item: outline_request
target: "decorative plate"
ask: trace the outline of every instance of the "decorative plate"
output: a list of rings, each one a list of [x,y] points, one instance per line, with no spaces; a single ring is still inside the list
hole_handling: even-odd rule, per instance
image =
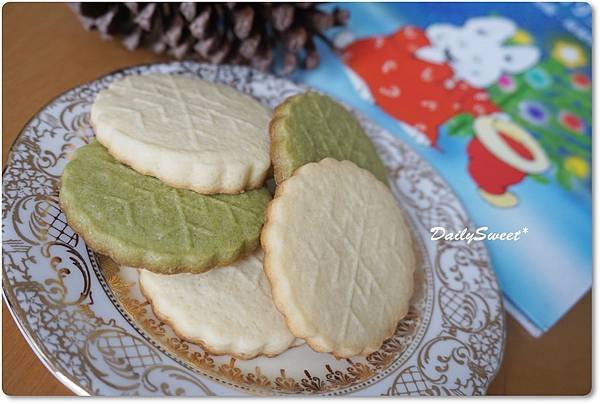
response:
[[[126,75],[158,72],[189,75],[227,84],[249,94],[272,108],[292,94],[307,89],[290,81],[243,67],[204,65],[190,62],[137,66],[111,74],[71,90],[56,98],[29,122],[14,143],[3,177],[3,293],[11,312],[30,345],[52,373],[78,395],[269,395],[302,394],[333,395],[483,395],[500,365],[505,340],[503,309],[498,286],[482,242],[431,241],[429,228],[443,225],[449,232],[472,226],[455,195],[437,173],[409,147],[357,113],[386,164],[395,195],[406,209],[425,259],[416,276],[417,288],[409,314],[399,324],[395,334],[373,355],[343,360],[313,351],[304,344],[275,357],[242,361],[226,356],[212,356],[200,347],[180,340],[167,325],[158,320],[138,289],[136,273],[121,272],[111,259],[96,255],[67,224],[58,204],[58,192],[61,173],[73,150],[87,143],[93,135],[89,122],[90,107],[96,94],[110,83]]]

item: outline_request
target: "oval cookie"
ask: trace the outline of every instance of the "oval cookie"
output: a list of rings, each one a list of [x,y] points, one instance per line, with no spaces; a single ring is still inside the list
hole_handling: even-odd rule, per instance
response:
[[[270,111],[252,98],[230,87],[194,78],[160,74],[129,76],[115,82],[99,93],[91,108],[91,121],[98,139],[115,158],[143,174],[155,176],[171,186],[193,190],[204,194],[227,193],[239,193],[245,190],[261,187],[270,166],[268,130]]]
[[[380,181],[387,184],[385,168],[373,144],[361,127],[357,119],[341,105],[337,103],[329,97],[315,92],[308,92],[290,97],[275,109],[269,130],[271,139],[271,156],[276,182],[279,184],[292,175],[297,168],[309,162],[317,162],[329,156],[338,160],[350,160],[359,166],[372,172]]]
[[[370,173],[351,162],[327,158],[318,163],[310,163],[300,168],[278,188],[275,197],[267,209],[265,225],[261,237],[261,243],[265,252],[265,271],[271,283],[275,305],[284,315],[292,334],[304,339],[316,351],[333,353],[337,357],[348,357],[372,353],[379,348],[384,340],[393,334],[398,322],[407,313],[413,289],[413,273],[417,264],[411,234],[396,200],[390,190]]]
[[[117,264],[148,269],[159,273],[202,272],[216,265],[226,265],[253,251],[258,246],[260,232],[264,219],[264,209],[271,198],[269,192],[264,188],[237,195],[202,195],[196,192],[169,187],[154,177],[142,175],[115,160],[99,142],[93,142],[77,150],[64,170],[60,192],[60,204],[70,226],[81,235],[93,250],[111,257]]]
[[[271,291],[263,270],[263,253],[259,250],[248,257],[230,266],[219,268],[200,274],[161,275],[140,269],[140,286],[143,294],[151,303],[156,316],[171,326],[179,337],[185,340],[202,345],[206,350],[214,354],[228,354],[240,359],[250,359],[260,355],[273,356],[281,353],[297,343],[286,325],[283,316],[279,313],[272,302]]]

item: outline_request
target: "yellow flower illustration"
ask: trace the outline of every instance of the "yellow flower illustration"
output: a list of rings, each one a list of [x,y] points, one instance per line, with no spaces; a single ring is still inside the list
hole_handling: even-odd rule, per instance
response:
[[[554,46],[552,50],[552,57],[557,60],[565,66],[569,68],[575,68],[583,66],[586,64],[586,56],[584,50],[578,45],[573,43],[562,41],[558,41]]]
[[[518,29],[515,34],[511,39],[511,42],[521,45],[527,45],[532,43],[533,39],[531,35],[526,31],[521,29]]]
[[[586,178],[588,175],[590,170],[589,165],[585,160],[580,157],[576,156],[568,156],[564,161],[564,166],[567,171],[579,178]]]

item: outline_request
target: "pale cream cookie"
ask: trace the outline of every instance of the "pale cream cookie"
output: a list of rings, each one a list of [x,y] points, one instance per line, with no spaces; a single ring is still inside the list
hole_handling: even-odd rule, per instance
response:
[[[283,352],[292,346],[299,345],[303,341],[297,341],[286,326],[283,316],[279,313],[273,304],[270,287],[263,271],[263,252],[259,249],[256,253],[227,267],[216,268],[201,274],[163,275],[140,269],[140,287],[144,295],[150,302],[157,317],[170,325],[178,336],[185,340],[202,345],[206,350],[214,354],[228,354],[240,359],[250,359],[259,355],[274,356]]]
[[[310,163],[301,167],[278,187],[274,198],[267,208],[265,225],[261,235],[261,243],[265,252],[265,271],[271,284],[275,305],[285,317],[289,328],[294,335],[305,340],[315,351],[328,352],[343,358],[372,353],[380,347],[384,340],[393,335],[397,324],[407,313],[413,289],[413,276],[417,263],[411,232],[397,201],[390,190],[371,173],[349,161],[340,161],[327,158],[317,163]]]
[[[270,111],[252,98],[230,87],[191,77],[159,74],[129,76],[115,82],[98,94],[91,108],[91,121],[98,139],[115,158],[143,174],[155,176],[172,187],[190,189],[204,194],[227,193],[237,193],[262,186],[270,166],[268,129],[270,117]]]

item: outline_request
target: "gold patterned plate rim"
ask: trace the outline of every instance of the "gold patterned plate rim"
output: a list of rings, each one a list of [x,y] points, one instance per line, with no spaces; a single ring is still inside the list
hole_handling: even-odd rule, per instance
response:
[[[291,81],[239,66],[215,66],[186,61],[136,66],[114,72],[70,90],[51,101],[30,120],[13,143],[3,177],[3,296],[22,334],[42,362],[60,381],[78,395],[240,395],[307,394],[330,395],[354,394],[369,395],[483,395],[499,368],[504,351],[505,331],[502,299],[486,250],[482,242],[430,241],[427,229],[436,224],[452,229],[473,227],[457,197],[437,173],[416,152],[357,111],[353,111],[373,141],[386,166],[395,195],[405,207],[424,256],[410,313],[399,325],[394,336],[385,342],[381,349],[368,357],[337,360],[330,355],[314,353],[306,346],[294,348],[278,357],[239,361],[227,356],[212,356],[197,346],[181,341],[169,326],[157,319],[139,291],[135,274],[120,271],[109,259],[95,255],[68,225],[56,201],[60,176],[70,153],[94,136],[89,124],[89,110],[95,94],[114,80],[125,75],[155,72],[190,75],[234,86],[272,108],[288,96],[308,88]]]

